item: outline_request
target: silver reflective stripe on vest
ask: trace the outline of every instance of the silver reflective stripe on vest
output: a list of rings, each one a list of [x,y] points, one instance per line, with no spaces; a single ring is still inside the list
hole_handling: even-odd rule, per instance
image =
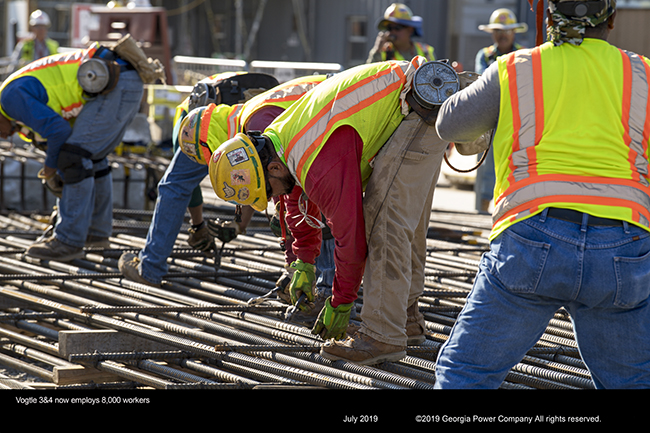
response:
[[[536,126],[535,117],[535,107],[534,90],[535,86],[531,51],[524,51],[515,55],[515,60],[517,92],[519,100],[519,117],[521,122],[521,126],[518,132],[519,149],[513,152],[511,157],[515,168],[512,174],[516,182],[529,177],[528,167],[529,161],[527,150],[530,147],[535,146],[535,130]]]
[[[629,120],[629,135],[631,139],[630,147],[636,154],[634,164],[637,170],[641,175],[640,181],[644,186],[648,186],[648,182],[645,178],[648,174],[648,161],[645,156],[645,147],[643,142],[644,132],[644,126],[646,122],[649,89],[648,86],[648,77],[646,76],[645,63],[641,57],[632,53],[622,51],[623,54],[628,56],[631,62],[632,76],[632,83],[630,107]]]
[[[557,181],[548,180],[541,183],[534,183],[520,188],[510,194],[499,203],[495,209],[495,222],[507,211],[518,206],[524,205],[532,199],[541,197],[564,196],[572,195],[577,196],[587,196],[599,198],[604,197],[618,198],[632,201],[641,205],[647,209],[650,209],[650,197],[648,193],[638,188],[622,185],[600,183]],[[519,219],[529,214],[519,213],[517,217]]]
[[[338,115],[352,109],[366,99],[371,97],[394,84],[402,79],[399,74],[391,72],[370,80],[362,86],[355,89],[351,92],[345,93],[342,97],[340,92],[327,104],[331,106],[326,115],[320,116],[316,122],[310,126],[296,143],[290,152],[287,158],[287,165],[291,173],[300,185],[300,178],[297,173],[297,171],[301,158],[313,143],[326,134],[331,126],[329,123],[332,119],[337,119]],[[409,64],[407,63],[401,68],[405,70],[408,69]]]

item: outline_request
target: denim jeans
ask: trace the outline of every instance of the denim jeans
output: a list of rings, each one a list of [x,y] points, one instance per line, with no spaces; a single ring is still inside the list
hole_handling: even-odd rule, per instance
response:
[[[579,350],[597,388],[650,387],[650,311],[650,232],[623,222],[618,226],[587,226],[548,217],[545,211],[513,225],[492,241],[490,251],[483,255],[472,291],[439,355],[436,370],[436,388],[498,388],[514,365],[522,360],[526,352],[538,342],[555,312],[562,306],[570,313]]]
[[[335,239],[331,236],[330,238],[322,240],[320,254],[315,261],[317,281],[316,285],[319,291],[322,291],[330,296],[332,293],[332,288],[335,271],[334,255],[335,243]]]
[[[146,238],[146,244],[139,254],[141,265],[140,273],[147,280],[156,284],[160,283],[168,268],[167,259],[171,253],[184,219],[185,213],[194,190],[208,174],[208,166],[199,164],[191,160],[178,148],[158,185],[158,195],[153,215]]]
[[[87,102],[76,119],[70,136],[66,143],[81,147],[92,154],[92,160],[101,160],[93,165],[91,158],[82,158],[83,168],[99,170],[108,167],[107,155],[115,149],[121,140],[127,127],[140,108],[143,92],[143,83],[136,71],[121,72],[117,86],[108,94],[95,97]],[[112,195],[113,189],[111,174],[96,179],[91,176],[77,183],[64,185],[61,199],[57,200],[58,216],[53,235],[63,243],[77,247],[84,247],[87,235],[106,237],[112,234]]]

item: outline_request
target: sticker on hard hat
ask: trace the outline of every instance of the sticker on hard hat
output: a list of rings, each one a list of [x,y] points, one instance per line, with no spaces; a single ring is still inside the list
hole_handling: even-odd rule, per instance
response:
[[[215,151],[213,155],[212,154],[212,159],[214,163],[218,162],[218,161],[221,156],[222,152],[220,151]]]
[[[235,189],[230,186],[225,182],[223,182],[224,188],[223,186],[222,190],[224,193],[224,198],[227,199],[232,198],[235,194]]]
[[[227,153],[226,155],[231,165],[234,166],[240,164],[249,160],[249,158],[244,148],[237,148]]]
[[[232,185],[250,185],[250,171],[247,169],[242,169],[240,170],[233,170],[231,173],[231,181]]]
[[[237,195],[239,200],[241,201],[245,201],[249,198],[250,194],[249,189],[245,187],[243,187],[238,191]]]

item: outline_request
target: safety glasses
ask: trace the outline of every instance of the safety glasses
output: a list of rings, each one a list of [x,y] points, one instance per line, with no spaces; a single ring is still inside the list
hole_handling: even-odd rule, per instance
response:
[[[316,218],[308,213],[308,199],[304,193],[299,196],[298,202],[298,207],[300,214],[292,217],[295,218],[304,217],[296,225],[296,226],[300,225],[303,221],[307,223],[310,227],[318,229],[322,229],[327,226],[322,222],[320,218]]]
[[[389,32],[396,31],[400,31],[407,27],[402,25],[396,24],[392,24],[390,26],[389,24],[386,28]]]

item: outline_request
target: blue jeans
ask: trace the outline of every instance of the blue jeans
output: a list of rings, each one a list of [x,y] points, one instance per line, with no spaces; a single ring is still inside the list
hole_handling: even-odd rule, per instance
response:
[[[580,353],[597,388],[650,388],[650,307],[648,301],[650,293],[650,232],[624,222],[619,226],[586,226],[548,217],[546,211],[513,225],[492,241],[490,251],[483,255],[472,291],[439,355],[436,370],[436,388],[498,388],[514,365],[522,360],[526,352],[538,342],[555,312],[564,306],[571,316]]]
[[[147,280],[156,284],[160,283],[168,268],[167,260],[173,249],[178,234],[182,226],[186,210],[194,189],[198,186],[208,173],[208,166],[199,164],[193,161],[177,148],[170,164],[158,185],[158,195],[153,215],[146,238],[146,244],[139,254],[141,265],[140,273]]]
[[[92,160],[101,160],[93,165],[91,158],[82,158],[84,168],[98,170],[108,167],[107,155],[113,151],[121,141],[127,127],[140,108],[143,92],[143,83],[136,71],[121,72],[117,86],[108,94],[95,97],[87,102],[76,119],[67,143],[81,147],[92,154]],[[53,235],[63,243],[77,247],[84,247],[87,235],[106,237],[112,234],[112,197],[113,189],[111,174],[98,178],[89,177],[77,183],[64,185],[61,199],[57,200],[58,216]]]
[[[335,239],[332,237],[328,239],[323,239],[321,246],[320,254],[315,261],[317,280],[316,287],[317,285],[318,290],[327,293],[327,296],[331,296],[332,292],[332,288],[335,271],[334,255],[335,243]]]

